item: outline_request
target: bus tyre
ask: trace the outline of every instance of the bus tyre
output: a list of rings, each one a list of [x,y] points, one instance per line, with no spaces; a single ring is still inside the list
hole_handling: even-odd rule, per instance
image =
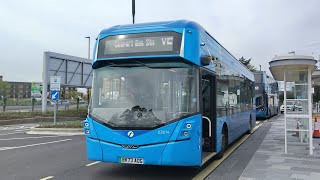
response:
[[[217,159],[221,159],[223,157],[224,153],[226,150],[228,142],[227,141],[227,132],[225,127],[223,127],[221,137],[221,150],[217,155]]]

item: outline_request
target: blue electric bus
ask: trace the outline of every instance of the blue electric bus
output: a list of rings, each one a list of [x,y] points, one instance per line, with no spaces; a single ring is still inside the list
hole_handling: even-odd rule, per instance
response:
[[[254,72],[255,82],[255,86],[256,106],[256,117],[259,119],[266,119],[278,114],[279,112],[279,90],[277,81],[274,80],[271,76],[267,75],[265,71]]]
[[[101,31],[97,39],[93,59],[93,82],[91,100],[87,117],[83,124],[86,139],[87,155],[89,160],[130,164],[189,166],[199,167],[213,157],[221,158],[228,145],[245,133],[249,133],[255,124],[254,89],[254,75],[213,38],[208,32],[197,23],[184,20],[115,26]]]

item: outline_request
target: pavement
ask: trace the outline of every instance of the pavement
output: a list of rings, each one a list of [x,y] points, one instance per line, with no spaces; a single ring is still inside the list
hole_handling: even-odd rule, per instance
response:
[[[219,161],[212,161],[201,169],[186,167],[144,166],[107,163],[96,161],[88,161],[86,156],[85,137],[82,135],[66,136],[62,135],[37,135],[25,134],[38,124],[23,124],[21,125],[0,126],[0,179],[11,180],[11,179],[18,180],[39,179],[43,180],[54,179],[75,179],[79,180],[84,179],[145,179],[191,179],[203,173],[214,163]],[[266,121],[250,136],[246,135],[241,138],[236,142],[242,142],[243,137],[247,138],[238,148],[233,145],[228,149],[233,151],[224,161],[219,162],[216,168],[210,174],[203,176],[207,179],[244,179],[314,179],[320,171],[320,160],[318,156],[309,156],[305,154],[305,148],[295,156],[292,147],[291,149],[293,154],[284,155],[284,150],[280,147],[284,146],[281,123],[281,115]]]
[[[260,146],[263,140],[269,131],[269,130],[271,126],[269,123],[261,121],[257,123],[263,123],[248,139],[235,150],[234,150],[232,154],[217,167],[213,172],[208,175],[206,179],[209,180],[238,180],[241,175],[250,161],[252,157],[257,150]]]
[[[264,124],[266,125],[268,124],[272,126],[264,139],[258,149],[253,156],[245,169],[241,175],[240,180],[263,179],[268,179],[272,180],[279,179],[283,180],[288,179],[297,179],[320,180],[320,145],[319,147],[320,139],[316,137],[313,141],[314,145],[314,155],[310,157],[309,153],[308,144],[296,143],[300,141],[298,138],[291,135],[294,133],[289,133],[288,138],[288,152],[286,155],[284,152],[284,120],[283,116],[279,116],[278,118],[274,118]]]

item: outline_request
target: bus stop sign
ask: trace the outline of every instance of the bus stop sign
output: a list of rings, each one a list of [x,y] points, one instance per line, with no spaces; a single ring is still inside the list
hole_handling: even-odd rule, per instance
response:
[[[51,91],[55,90],[58,91],[60,90],[61,78],[60,76],[51,76],[50,79],[50,89]]]

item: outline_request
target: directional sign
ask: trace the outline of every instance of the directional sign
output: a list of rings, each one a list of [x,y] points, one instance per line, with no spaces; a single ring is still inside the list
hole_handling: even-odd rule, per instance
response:
[[[50,89],[51,91],[55,90],[58,91],[60,90],[61,78],[60,76],[51,76],[50,79]]]
[[[59,91],[53,90],[52,92],[51,90],[51,95],[50,96],[53,101],[57,101],[59,98]]]
[[[34,97],[41,97],[41,93],[42,89],[41,83],[33,82],[32,81],[31,90],[31,96]]]

